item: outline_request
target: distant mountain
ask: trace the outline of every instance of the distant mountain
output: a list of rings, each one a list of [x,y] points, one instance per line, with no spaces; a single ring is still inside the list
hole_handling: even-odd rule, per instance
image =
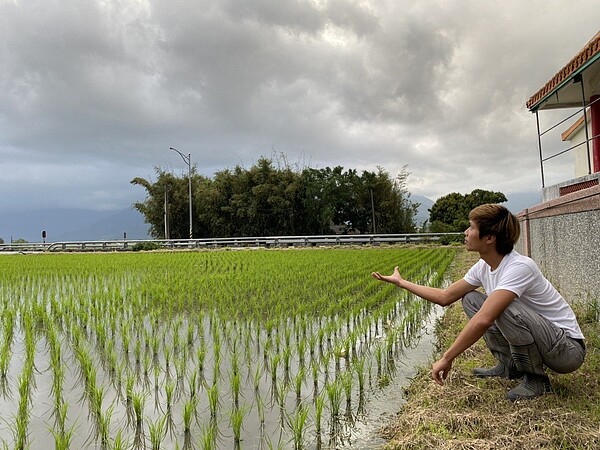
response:
[[[517,214],[525,209],[530,208],[541,203],[541,192],[518,192],[520,193],[507,194],[506,196],[508,200],[504,205],[514,214]]]
[[[127,209],[102,211],[79,209],[50,209],[23,211],[0,211],[0,237],[7,243],[13,240],[24,239],[30,242],[42,242],[42,230],[47,232],[46,242],[90,240],[106,240],[123,239],[125,232],[128,239],[149,239],[148,230],[149,226],[145,224],[143,216],[137,210]]]
[[[416,217],[415,218],[416,225],[419,226],[423,225],[424,222],[429,220],[429,213],[428,209],[434,204],[434,201],[424,196],[411,194],[410,198],[409,200],[414,203],[419,203],[420,205],[418,208]]]
[[[93,240],[110,240],[123,239],[125,232],[128,239],[149,239],[148,231],[149,225],[145,223],[142,215],[137,211],[130,208],[117,210],[101,211],[81,209],[49,209],[22,211],[0,211],[0,237],[7,243],[21,238],[31,242],[42,242],[42,230],[47,232],[46,242]],[[537,192],[525,192],[506,195],[508,200],[504,205],[512,212],[516,214],[541,202],[541,194]],[[410,195],[410,201],[420,204],[415,218],[417,226],[421,226],[429,217],[429,210],[435,201],[420,195]]]

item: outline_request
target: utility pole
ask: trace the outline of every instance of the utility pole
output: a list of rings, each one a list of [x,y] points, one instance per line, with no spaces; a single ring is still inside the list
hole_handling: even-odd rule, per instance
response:
[[[165,239],[169,239],[169,224],[168,203],[168,185],[165,185],[164,206],[164,237]]]
[[[372,215],[372,230],[373,234],[376,234],[375,219],[374,199],[373,194],[373,190],[371,187],[370,191],[371,197]]]
[[[189,238],[191,239],[193,238],[192,217],[192,191],[191,168],[191,152],[186,156],[178,150],[173,147],[170,147],[170,150],[177,152],[188,166],[188,186],[189,208]]]

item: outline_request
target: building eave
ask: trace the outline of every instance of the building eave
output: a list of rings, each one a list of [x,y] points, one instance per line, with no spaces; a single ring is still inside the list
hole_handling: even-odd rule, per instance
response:
[[[539,109],[546,109],[582,106],[581,101],[577,102],[571,98],[561,99],[558,91],[570,85],[577,75],[581,74],[597,62],[600,61],[600,32],[598,32],[584,47],[578,54],[549,80],[546,84],[530,97],[526,104],[527,108],[533,113]]]

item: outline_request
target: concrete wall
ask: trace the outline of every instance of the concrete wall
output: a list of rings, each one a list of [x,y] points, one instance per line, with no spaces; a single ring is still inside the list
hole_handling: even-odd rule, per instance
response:
[[[516,247],[517,251],[531,257],[538,265],[544,274],[569,301],[600,299],[600,186],[595,186],[550,200],[520,212],[517,216],[521,224],[521,237]]]

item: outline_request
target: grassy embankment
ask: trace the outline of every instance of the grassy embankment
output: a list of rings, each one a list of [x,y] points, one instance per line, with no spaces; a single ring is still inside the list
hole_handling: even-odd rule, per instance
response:
[[[456,360],[444,387],[437,386],[430,378],[430,366],[423,367],[407,389],[407,403],[402,407],[394,424],[382,431],[390,440],[385,449],[504,449],[600,449],[600,305],[596,301],[588,304],[572,303],[586,338],[587,348],[586,360],[579,370],[571,374],[557,374],[549,371],[554,393],[529,401],[508,402],[505,398],[505,393],[519,382],[497,379],[477,379],[471,375],[472,368],[494,365],[494,361],[482,339]],[[437,324],[438,349],[440,353],[449,346],[465,324],[466,318],[458,301]],[[459,279],[476,259],[476,255],[460,250],[452,267],[452,280]]]

